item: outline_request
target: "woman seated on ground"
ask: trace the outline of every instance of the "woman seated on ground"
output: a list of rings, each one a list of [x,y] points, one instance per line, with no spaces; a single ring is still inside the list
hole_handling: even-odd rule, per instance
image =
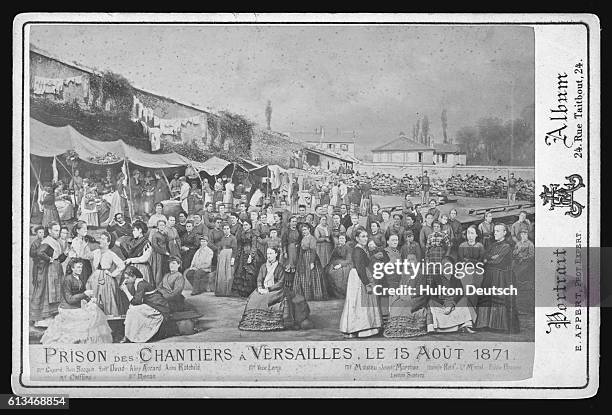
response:
[[[238,326],[240,330],[259,331],[267,331],[297,328],[294,317],[292,296],[289,291],[285,289],[285,269],[278,261],[280,250],[276,248],[268,248],[266,252],[267,260],[260,268],[257,280],[257,287],[249,297],[241,320]]]
[[[71,263],[72,274],[68,274],[64,279],[62,285],[62,297],[57,314],[43,335],[41,340],[42,344],[49,344],[53,343],[68,344],[112,343],[112,333],[105,316],[96,303],[96,300],[91,298],[92,290],[86,290],[80,276],[83,269],[83,260],[76,258]]]
[[[169,321],[170,308],[167,300],[156,290],[154,285],[146,281],[140,271],[135,266],[128,266],[124,271],[124,281],[120,288],[124,292],[128,299],[130,304],[126,314],[125,323],[125,335],[121,342],[122,343],[132,342],[141,343],[147,342],[156,336],[161,339],[173,331],[168,329],[171,325]]]
[[[393,295],[389,296],[389,318],[383,333],[384,337],[393,338],[406,338],[419,336],[427,333],[427,296],[419,295],[420,286],[425,285],[425,279],[421,273],[415,276],[411,272],[402,274],[399,287],[408,287],[415,292],[415,295],[411,295],[407,292],[403,295]],[[416,264],[418,261],[415,254],[409,254],[405,259],[410,263]]]
[[[453,258],[449,256],[445,256],[441,261],[442,271],[442,275],[437,275],[427,276],[427,280],[430,290],[435,289],[439,295],[430,295],[428,301],[429,313],[427,321],[427,331],[438,333],[454,332],[475,333],[472,329],[473,323],[473,311],[471,311],[466,296],[459,294],[453,296],[449,295],[442,295],[441,291],[443,286],[447,289],[463,290],[461,281],[455,277],[454,272],[455,262]]]
[[[179,270],[181,263],[181,259],[178,257],[170,257],[168,262],[169,272],[164,275],[160,285],[157,289],[160,293],[168,302],[171,312],[176,312],[185,310],[185,305],[184,296],[182,295],[185,285],[185,278]]]

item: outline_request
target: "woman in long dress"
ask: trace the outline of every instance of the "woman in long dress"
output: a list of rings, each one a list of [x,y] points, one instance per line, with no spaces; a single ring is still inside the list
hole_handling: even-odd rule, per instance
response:
[[[159,333],[163,324],[168,321],[170,310],[167,300],[156,290],[154,286],[145,280],[139,270],[133,266],[129,266],[124,271],[124,283],[119,287],[126,296],[130,304],[126,314],[125,323],[125,337],[120,341],[123,343],[131,342],[140,343],[146,343]]]
[[[340,323],[340,330],[347,338],[364,337],[368,337],[373,336],[379,333],[382,327],[382,319],[378,302],[377,296],[373,294],[373,285],[370,281],[368,274],[368,267],[370,260],[367,252],[368,234],[365,229],[361,229],[356,232],[356,245],[353,250],[352,257],[353,268],[350,271],[347,286],[346,297]]]
[[[61,263],[66,259],[66,255],[62,250],[59,241],[60,225],[55,222],[51,222],[48,228],[49,235],[44,238],[36,251],[36,259],[37,261],[36,274],[33,278],[33,290],[30,300],[30,320],[36,324],[41,325],[44,320],[48,319],[57,313],[57,308],[61,300],[61,284],[63,277],[63,269]]]
[[[86,288],[92,292],[91,296],[98,301],[98,305],[103,311],[105,315],[119,316],[124,315],[127,309],[127,303],[124,296],[119,290],[119,281],[125,266],[124,262],[110,249],[110,245],[114,245],[114,238],[107,232],[103,232],[99,238],[100,248],[93,252],[93,266],[94,270],[87,282]]]
[[[136,221],[132,227],[132,237],[124,242],[123,251],[124,249],[126,259],[124,262],[126,266],[131,265],[137,269],[147,283],[154,285],[155,283],[153,278],[149,261],[152,251],[150,240],[145,236],[148,231],[147,225],[141,221]]]
[[[329,264],[323,269],[330,286],[330,296],[337,298],[345,298],[349,274],[352,267],[351,259],[352,249],[349,245],[346,244],[346,234],[340,234],[337,239],[337,243],[332,252]]]
[[[485,255],[485,250],[483,244],[477,241],[476,242],[477,234],[476,227],[472,224],[466,231],[467,240],[460,244],[458,250],[458,261],[476,266],[478,263],[482,268]],[[471,272],[473,273],[467,273],[461,280],[465,291],[469,285],[477,288],[481,287],[483,279],[483,273]],[[467,296],[468,302],[472,308],[470,309],[475,311],[478,303],[478,294],[471,294]],[[476,319],[476,315],[473,315],[474,322]]]
[[[219,242],[218,246],[219,252],[217,262],[217,272],[215,290],[215,296],[231,296],[233,277],[233,270],[237,248],[237,242],[235,237],[231,233],[229,224],[225,223],[223,226],[223,236]]]
[[[118,212],[119,213],[124,214],[126,209],[127,203],[127,196],[125,186],[123,182],[125,176],[121,173],[119,173],[117,180],[115,184],[115,190],[111,193],[110,200],[109,220],[112,220]]]
[[[156,228],[159,220],[163,221],[167,223],[167,218],[163,213],[163,211],[164,207],[162,203],[156,203],[154,207],[155,211],[150,217],[147,223],[148,228]]]
[[[494,287],[502,289],[512,286],[517,286],[512,268],[512,248],[507,239],[508,232],[505,224],[494,224],[494,240],[484,254],[485,271],[482,283],[482,288],[487,289]],[[516,301],[516,296],[510,295],[484,295],[479,297],[478,302],[476,325],[477,329],[491,329],[515,333],[519,331],[518,311]]]
[[[316,240],[316,251],[320,261],[323,268],[329,263],[333,247],[329,226],[327,224],[327,216],[323,216],[319,218],[319,223],[316,227],[314,231],[314,236]]]
[[[306,223],[302,227],[302,237],[300,245],[293,288],[293,293],[303,296],[308,301],[312,300],[316,301],[327,300],[328,298],[327,285],[324,279],[323,270],[316,251],[317,244],[315,238],[311,233],[310,228]]]
[[[68,258],[75,259],[77,258],[82,260],[83,269],[80,275],[84,284],[86,283],[92,272],[92,266],[91,261],[93,257],[92,252],[89,246],[89,242],[93,239],[88,234],[88,227],[86,222],[82,221],[78,221],[73,228],[73,237],[68,254]],[[69,263],[67,269],[71,268]]]
[[[282,265],[278,261],[280,250],[273,248],[268,248],[266,253],[267,257],[267,261],[260,267],[257,279],[257,287],[251,294],[248,299],[245,309],[238,327],[240,330],[259,331],[264,331],[281,330],[295,327],[293,316],[292,303],[288,297],[290,293],[285,286],[285,271]]]
[[[256,258],[256,248],[254,242],[254,235],[251,226],[251,221],[247,219],[242,224],[242,232],[239,233],[239,237],[237,245],[236,263],[233,283],[232,286],[232,292],[237,295],[242,297],[246,297],[252,293],[257,284],[256,269],[255,270]]]
[[[283,249],[283,257],[285,258],[286,284],[287,288],[291,290],[293,285],[297,263],[298,253],[298,249],[300,242],[300,231],[298,228],[298,224],[297,217],[293,216],[289,219],[288,228],[281,234],[281,245]]]
[[[168,251],[171,257],[172,256],[181,258],[181,240],[178,231],[176,227],[176,218],[173,216],[168,216],[168,222],[165,230],[168,242]]]
[[[157,225],[157,229],[152,230],[150,238],[152,250],[151,255],[149,259],[149,263],[151,267],[152,279],[152,283],[157,287],[159,287],[164,276],[167,270],[169,254],[168,247],[168,241],[166,233],[166,222],[163,220],[158,220]]]
[[[427,333],[427,296],[420,294],[420,287],[426,285],[426,280],[420,271],[416,276],[411,273],[402,273],[400,283],[400,287],[408,287],[405,294],[397,294],[389,296],[389,318],[383,332],[383,336],[390,338],[409,338],[423,335]],[[409,263],[416,264],[418,261],[415,254],[409,254],[406,259]],[[415,295],[409,293],[409,288]]]
[[[82,263],[81,259],[75,259],[72,264],[73,273],[66,276],[62,284],[62,295],[57,314],[41,338],[41,344],[89,344],[112,343],[112,333],[105,316],[92,297],[93,293],[86,289],[79,275],[82,269]]]

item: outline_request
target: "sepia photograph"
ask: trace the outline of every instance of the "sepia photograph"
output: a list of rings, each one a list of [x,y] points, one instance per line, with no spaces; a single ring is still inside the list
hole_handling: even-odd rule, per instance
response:
[[[13,260],[13,386],[20,391],[68,392],[77,396],[126,396],[137,388],[150,397],[166,387],[179,397],[214,396],[314,396],[355,397],[372,387],[386,397],[479,396],[544,397],[565,387],[573,398],[593,395],[598,388],[599,290],[598,246],[599,150],[599,97],[590,87],[599,85],[599,22],[595,16],[466,15],[394,15],[52,14],[23,14],[14,21],[14,127]]]

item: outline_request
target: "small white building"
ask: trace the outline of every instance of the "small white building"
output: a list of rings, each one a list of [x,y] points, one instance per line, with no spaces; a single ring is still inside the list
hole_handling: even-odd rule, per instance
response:
[[[432,164],[434,159],[434,148],[415,141],[402,134],[399,137],[387,143],[372,150],[374,163],[390,163],[413,164]]]
[[[460,165],[467,165],[467,157],[466,152],[462,151],[459,145],[455,144],[445,143],[447,144],[441,143],[437,144],[435,143],[431,145],[434,149],[434,163],[437,165],[454,167]]]

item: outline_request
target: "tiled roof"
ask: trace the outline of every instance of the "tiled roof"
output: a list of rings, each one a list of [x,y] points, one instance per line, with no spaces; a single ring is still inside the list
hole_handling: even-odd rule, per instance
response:
[[[389,151],[434,151],[434,148],[430,147],[426,145],[415,141],[404,136],[401,136],[383,145],[373,149],[372,152]]]

